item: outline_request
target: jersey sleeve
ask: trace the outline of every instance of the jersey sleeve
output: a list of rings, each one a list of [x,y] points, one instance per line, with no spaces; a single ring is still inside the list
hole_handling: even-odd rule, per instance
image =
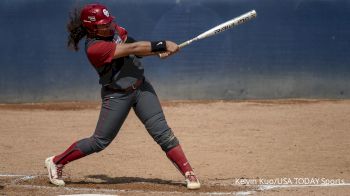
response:
[[[106,64],[111,62],[113,59],[116,47],[116,43],[112,42],[101,41],[93,44],[87,49],[87,54],[88,58],[92,65],[93,65],[96,67],[100,67]]]
[[[125,28],[121,27],[117,25],[116,24],[116,28],[121,39],[125,42],[127,38],[128,33]]]

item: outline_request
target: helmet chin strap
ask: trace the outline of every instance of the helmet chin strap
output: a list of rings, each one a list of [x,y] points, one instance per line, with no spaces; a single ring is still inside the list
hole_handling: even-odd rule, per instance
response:
[[[114,37],[114,36],[105,37],[99,36],[95,36],[94,38],[98,40],[112,41],[113,41]]]
[[[101,40],[112,41],[114,38],[115,31],[112,31],[114,32],[107,35],[102,33],[103,34],[99,34],[98,31],[99,30],[94,30],[96,31],[88,31],[88,37],[91,38],[95,38],[99,40]]]
[[[102,37],[111,37],[111,36],[113,37],[115,33],[115,29],[113,23],[111,23],[110,22],[109,27],[104,28],[100,28],[96,27],[96,31],[95,31],[97,36]]]

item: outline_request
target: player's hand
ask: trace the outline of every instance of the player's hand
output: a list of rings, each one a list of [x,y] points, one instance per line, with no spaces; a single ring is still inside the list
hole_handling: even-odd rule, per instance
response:
[[[163,53],[158,53],[158,57],[161,59],[164,59],[170,56],[172,54],[169,52],[161,52]]]
[[[166,41],[167,50],[168,51],[164,52],[158,54],[159,58],[164,59],[174,54],[179,51],[180,48],[179,47],[177,44],[171,41]]]
[[[173,54],[179,51],[179,46],[175,43],[171,41],[166,41],[167,51],[168,52],[172,54]]]

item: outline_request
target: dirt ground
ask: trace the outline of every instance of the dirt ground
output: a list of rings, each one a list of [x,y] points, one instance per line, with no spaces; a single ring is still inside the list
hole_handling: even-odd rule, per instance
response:
[[[45,158],[62,152],[73,142],[91,135],[95,127],[99,112],[100,103],[84,102],[26,104],[0,104],[0,195],[45,195],[78,194],[141,195],[346,195],[350,193],[350,100],[267,100],[263,101],[175,101],[161,102],[168,122],[179,139],[187,156],[203,184],[202,189],[195,191],[189,191],[184,187],[183,178],[148,134],[134,112],[130,113],[119,134],[110,146],[105,150],[68,164],[64,169],[67,187],[55,187],[48,182],[44,165]]]

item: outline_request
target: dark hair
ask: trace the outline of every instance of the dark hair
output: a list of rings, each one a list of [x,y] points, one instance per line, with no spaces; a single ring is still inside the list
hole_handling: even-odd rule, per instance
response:
[[[70,12],[69,17],[69,21],[67,25],[67,29],[69,33],[68,37],[68,41],[67,45],[69,49],[70,48],[76,51],[80,50],[79,49],[78,45],[80,40],[87,35],[87,30],[83,27],[81,22],[80,19],[80,13],[81,9],[80,8],[76,8]]]

